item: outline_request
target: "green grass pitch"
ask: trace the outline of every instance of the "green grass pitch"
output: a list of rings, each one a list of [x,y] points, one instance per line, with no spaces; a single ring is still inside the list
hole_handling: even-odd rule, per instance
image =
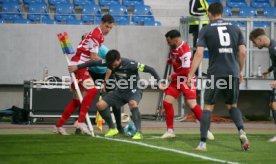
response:
[[[58,164],[62,163],[91,164],[142,164],[144,163],[149,164],[156,163],[160,164],[164,163],[215,163],[215,162],[189,156],[172,152],[165,151],[128,143],[125,143],[90,137],[91,136],[74,136],[76,135],[67,136],[53,135],[49,134],[41,135],[36,134],[34,135],[0,135],[0,164],[17,164],[21,163],[28,164]],[[145,134],[143,141],[135,141],[157,146],[184,151],[217,159],[241,163],[251,163],[249,164],[260,163],[269,164],[275,163],[276,159],[275,153],[276,149],[276,143],[268,143],[267,140],[272,135],[264,134],[252,134],[248,135],[252,145],[248,152],[243,152],[240,147],[238,136],[235,134],[216,134],[216,141],[208,141],[208,152],[199,152],[191,150],[198,144],[198,134],[183,134],[179,135],[174,139],[157,139],[155,134]],[[131,139],[121,136],[117,136],[116,139],[131,140]]]

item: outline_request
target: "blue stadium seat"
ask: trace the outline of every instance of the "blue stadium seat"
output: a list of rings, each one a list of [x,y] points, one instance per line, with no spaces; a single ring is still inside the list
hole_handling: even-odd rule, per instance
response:
[[[95,4],[94,0],[74,0],[73,3],[75,7],[84,7],[86,5],[95,5]]]
[[[21,4],[21,1],[19,0],[2,0],[3,5],[4,4],[9,3]]]
[[[48,0],[49,5],[51,6],[55,6],[61,4],[70,4],[70,0]]]
[[[88,5],[90,6],[84,6],[83,10],[82,11],[81,20],[86,24],[94,24],[95,22],[95,18],[96,16],[100,16],[101,14],[101,10],[99,6],[97,5],[91,6],[93,5]]]
[[[276,8],[272,7],[265,7],[263,11],[263,14],[265,17],[272,18],[274,17],[275,19],[276,15]]]
[[[231,21],[232,24],[237,26],[240,27],[245,27],[245,22],[239,21]]]
[[[14,20],[14,23],[17,24],[29,24],[30,22],[30,21],[25,19],[22,17],[20,18],[18,18]]]
[[[1,17],[0,19],[0,24],[6,23],[5,22]]]
[[[46,17],[42,16],[41,21],[42,24],[56,24],[56,21],[55,21],[51,19],[49,18],[51,17]]]
[[[219,0],[207,0],[208,4],[210,4],[216,2],[222,2]]]
[[[109,9],[109,14],[113,15],[114,16],[123,16],[128,14],[127,8],[125,6],[117,5],[111,5]]]
[[[270,0],[252,0],[251,3],[251,7],[258,8],[271,7]]]
[[[39,3],[30,3],[28,8],[28,12],[27,17],[30,21],[34,22],[35,21],[41,21],[41,16],[44,15],[48,15],[48,9],[46,5],[47,4]]]
[[[57,22],[65,22],[70,19],[74,19],[75,17],[75,15],[73,7],[71,4],[59,4],[56,6],[56,10],[55,15],[54,17]]]
[[[23,2],[25,5],[29,5],[35,3],[47,4],[45,2],[45,0],[23,0]]]
[[[253,26],[256,27],[260,27],[264,28],[271,27],[271,26],[270,22],[260,21],[255,21],[257,22],[253,22]]]
[[[102,17],[101,15],[97,15],[95,18],[95,20],[94,24],[96,24],[96,25],[100,24]]]
[[[238,15],[238,16],[243,17],[253,17],[257,16],[257,10],[255,8],[249,7],[241,7],[239,12]]]
[[[227,6],[231,8],[234,8],[247,7],[247,4],[245,0],[227,0],[226,3]]]
[[[99,5],[101,6],[105,6],[116,5],[120,4],[120,0],[99,0]]]
[[[115,24],[118,25],[129,25],[130,23],[130,18],[127,16],[114,16]]]
[[[18,19],[22,17],[20,8],[19,4],[15,3],[3,3],[2,10],[2,19],[4,19],[6,21],[15,21],[13,20]]]
[[[158,21],[144,21],[144,26],[161,26],[161,23]]]
[[[66,23],[66,24],[75,25],[81,25],[84,23],[82,21],[75,18],[76,19],[72,18],[74,19],[68,19]]]
[[[122,0],[122,5],[127,6],[125,7],[130,7],[134,8],[135,5],[144,5],[144,0]]]
[[[154,17],[152,15],[151,7],[146,5],[136,5],[134,8],[133,16],[132,17],[132,21],[136,24],[143,24],[144,21],[154,21]]]
[[[226,6],[225,8],[224,6],[224,17],[231,17],[233,15],[232,12],[231,8],[230,8]]]

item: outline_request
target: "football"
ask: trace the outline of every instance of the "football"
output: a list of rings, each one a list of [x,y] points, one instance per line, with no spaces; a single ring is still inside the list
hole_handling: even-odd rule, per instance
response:
[[[136,134],[136,130],[135,126],[133,122],[131,122],[127,124],[124,129],[124,133],[128,136],[132,137],[133,136]]]

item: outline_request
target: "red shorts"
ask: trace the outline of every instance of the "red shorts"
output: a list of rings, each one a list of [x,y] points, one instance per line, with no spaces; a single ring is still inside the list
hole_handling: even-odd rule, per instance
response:
[[[92,79],[87,69],[86,68],[82,68],[84,69],[77,70],[75,73],[76,78],[78,82],[79,87],[81,91],[86,91],[87,89],[83,86],[83,82],[88,79]],[[72,81],[71,88],[75,90],[75,87],[73,82]]]
[[[182,92],[186,100],[189,100],[196,99],[196,87],[189,88],[185,82],[181,82],[178,87],[177,82],[178,81],[172,81],[166,90],[164,91],[166,95],[169,95],[175,97],[173,98],[178,98],[178,97],[180,94]],[[196,82],[195,83],[196,85]]]

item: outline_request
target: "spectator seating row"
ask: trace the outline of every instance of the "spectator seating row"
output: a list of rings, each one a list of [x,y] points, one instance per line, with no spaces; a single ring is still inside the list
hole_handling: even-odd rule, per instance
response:
[[[49,3],[55,4],[55,8],[54,19],[52,20],[49,15],[47,5],[44,0],[23,0],[24,3],[28,4],[27,19],[23,19],[22,13],[20,9],[20,5],[17,0],[5,0],[8,1],[2,4],[2,12],[0,17],[2,21],[7,22],[20,23],[34,23],[38,22],[50,24],[58,23],[75,24],[99,24],[102,14],[100,6],[89,2],[94,2],[90,0],[74,1],[77,5],[83,5],[82,8],[80,19],[77,19],[73,5],[66,2],[70,0],[48,0]],[[133,14],[128,14],[127,7],[122,5],[118,3],[116,5],[115,3],[111,5],[110,4],[108,12],[114,16],[116,24],[121,25],[128,25],[132,24],[137,25],[153,25],[151,26],[161,25],[160,22],[155,21],[154,17],[152,14],[151,7],[146,5],[140,4],[135,4]],[[86,5],[83,6],[84,2],[87,1]],[[136,0],[129,0],[134,2]],[[57,1],[62,2],[62,3],[55,2]]]

